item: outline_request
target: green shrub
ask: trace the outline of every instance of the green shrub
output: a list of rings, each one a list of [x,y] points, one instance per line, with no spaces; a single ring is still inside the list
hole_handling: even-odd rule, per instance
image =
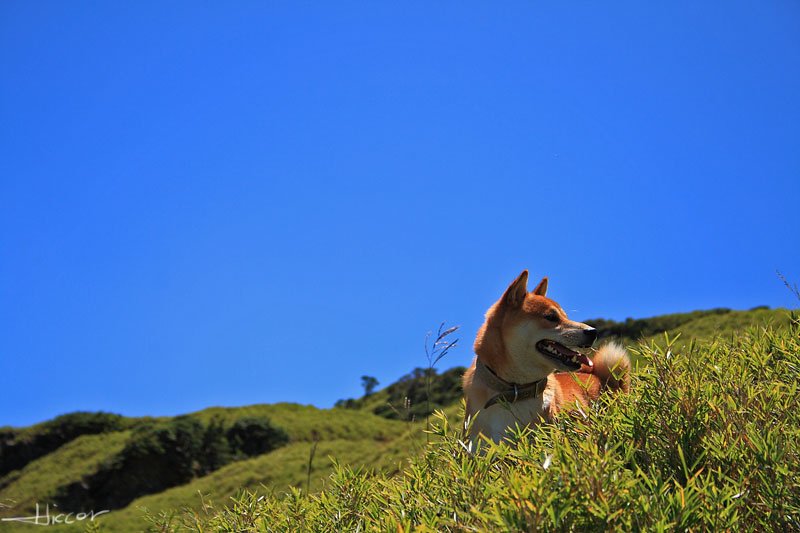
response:
[[[264,417],[242,419],[226,430],[220,419],[213,419],[206,425],[193,416],[179,416],[164,422],[154,422],[137,426],[122,451],[95,473],[69,485],[60,487],[55,499],[60,507],[75,509],[87,508],[116,509],[121,508],[140,496],[156,493],[188,482],[195,477],[207,474],[227,464],[237,456],[252,456],[272,450],[288,442],[286,433],[275,427]]]
[[[463,395],[460,381],[466,368],[460,367],[454,367],[441,374],[437,373],[436,369],[422,368],[417,368],[387,388],[388,400],[372,410],[375,414],[391,419],[421,419],[438,409],[442,409],[458,401]],[[427,398],[427,379],[430,375],[430,398]]]
[[[87,478],[60,488],[56,500],[60,507],[75,509],[87,508],[116,509],[124,506],[140,495],[152,493],[189,481],[201,468],[198,461],[202,448],[204,427],[197,419],[183,416],[164,423],[153,423],[137,427],[121,452],[109,463]]]
[[[631,394],[607,395],[589,408],[561,416],[556,423],[518,431],[513,443],[482,443],[477,453],[463,437],[463,427],[453,428],[441,414],[430,443],[420,455],[412,456],[398,476],[338,466],[322,493],[309,495],[293,488],[285,495],[241,493],[230,506],[217,510],[208,505],[202,513],[190,512],[177,520],[155,519],[155,526],[165,532],[187,526],[199,530],[253,531],[475,531],[603,531],[610,530],[779,531],[800,530],[800,411],[798,407],[800,367],[800,321],[794,315],[787,327],[752,328],[730,340],[681,345],[674,338],[637,347],[638,355],[646,362],[634,376]]]
[[[210,420],[203,433],[202,440],[197,459],[199,464],[198,475],[204,475],[214,471],[234,460],[234,452],[228,438],[228,432],[225,427],[223,420],[219,417],[215,417]]]
[[[3,428],[0,432],[0,477],[14,470],[21,469],[30,462],[51,452],[70,441],[82,435],[96,434],[120,430],[124,428],[124,419],[120,415],[102,412],[75,412],[56,417],[52,420],[39,424],[27,430],[17,430],[10,428]]]
[[[466,368],[462,367],[454,367],[440,374],[433,368],[417,368],[394,383],[383,389],[380,394],[382,402],[375,402],[374,398],[377,394],[364,397],[360,399],[349,399],[336,401],[335,407],[339,408],[360,409],[369,406],[373,413],[382,417],[395,420],[419,420],[439,409],[443,409],[459,401],[463,393],[461,387],[461,379]],[[428,379],[430,379],[430,399],[427,394]]]
[[[285,431],[272,425],[269,419],[265,417],[249,417],[237,420],[227,432],[227,438],[231,448],[247,457],[259,455],[273,450],[288,443],[289,438]]]

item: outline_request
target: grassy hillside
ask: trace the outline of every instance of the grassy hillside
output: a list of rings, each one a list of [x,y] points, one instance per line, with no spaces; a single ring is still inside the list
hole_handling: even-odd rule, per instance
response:
[[[764,325],[770,323],[777,325],[784,325],[789,323],[789,309],[770,309],[766,307],[758,307],[750,310],[733,310],[725,308],[678,313],[638,319],[629,318],[621,322],[603,319],[591,319],[584,321],[598,329],[600,339],[614,338],[630,344],[642,341],[656,340],[660,342],[664,332],[674,336],[680,333],[687,339],[694,338],[700,340],[721,336],[737,334],[752,325]]]
[[[786,326],[790,321],[788,309],[778,309],[758,308],[742,311],[723,308],[672,314],[640,319],[627,319],[624,323],[601,319],[587,320],[586,322],[596,327],[599,331],[600,342],[611,339],[615,339],[632,348],[641,342],[655,342],[663,346],[664,332],[672,338],[680,337],[676,343],[680,346],[687,345],[693,340],[710,340],[716,338],[730,338],[739,334],[750,326],[762,325]],[[634,364],[647,363],[633,350],[630,355]]]
[[[288,433],[291,441],[309,441],[315,438],[328,440],[337,439],[363,439],[388,440],[398,435],[398,426],[380,417],[365,416],[361,413],[353,412],[337,412],[337,416],[333,417],[330,411],[297,404],[280,403],[278,404],[264,404],[233,408],[210,408],[192,414],[202,420],[209,421],[217,416],[228,423],[243,417],[265,416]]]
[[[513,445],[484,443],[477,454],[471,454],[459,428],[441,416],[434,441],[420,454],[412,455],[399,476],[338,467],[322,492],[309,495],[294,491],[285,495],[242,493],[226,509],[188,513],[157,522],[160,531],[177,531],[186,525],[202,530],[251,531],[483,531],[730,530],[783,531],[800,530],[800,327],[800,319],[784,326],[754,327],[727,340],[714,340],[682,347],[667,338],[662,346],[654,342],[637,348],[645,364],[634,377],[631,394],[607,396],[585,412],[561,417],[557,423],[519,432]]]
[[[310,443],[297,443],[260,457],[232,464],[210,475],[183,486],[174,488],[157,495],[146,496],[135,501],[128,507],[106,520],[103,525],[115,530],[135,530],[136,525],[141,525],[143,508],[157,516],[166,509],[173,510],[196,507],[199,501],[199,495],[204,495],[205,501],[223,507],[229,504],[230,500],[243,490],[268,492],[275,487],[306,489],[307,471],[311,448]],[[333,470],[333,460],[356,467],[366,465],[391,473],[398,471],[409,451],[397,442],[377,442],[373,440],[334,440],[319,443],[316,449],[310,481],[310,491],[321,491]]]
[[[14,470],[20,469],[32,461],[49,453],[80,436],[108,433],[132,428],[156,420],[151,418],[128,418],[109,413],[76,412],[59,416],[51,420],[25,428],[0,427],[0,477]]]
[[[14,509],[32,510],[37,502],[52,501],[56,494],[58,487],[79,481],[85,476],[94,473],[103,462],[108,460],[121,450],[130,435],[130,431],[121,431],[108,434],[83,435],[71,441],[52,452],[26,465],[22,470],[14,471],[0,479],[0,502],[14,502]]]
[[[331,456],[355,465],[362,464],[396,469],[400,458],[406,453],[411,439],[419,439],[419,430],[409,435],[409,425],[362,412],[342,411],[331,417],[331,411],[308,406],[285,404],[256,405],[239,408],[209,408],[188,416],[202,422],[221,421],[227,425],[246,418],[268,416],[276,424],[286,429],[291,443],[274,452],[232,463],[186,484],[134,500],[124,509],[117,510],[103,517],[104,527],[110,531],[140,531],[145,525],[142,508],[151,509],[155,514],[166,509],[198,506],[198,494],[207,495],[215,501],[225,501],[242,488],[305,486],[311,447],[316,446],[310,481],[313,489],[319,489],[331,470]],[[55,502],[60,490],[82,480],[90,479],[100,466],[113,460],[131,438],[131,430],[97,435],[85,435],[77,438],[53,452],[34,461],[21,470],[12,472],[0,480],[0,501],[9,507],[0,511],[0,516],[31,516],[36,503]],[[3,531],[23,531],[31,525],[5,523]],[[59,529],[78,531],[83,527],[58,525]]]
[[[198,474],[177,486],[138,497],[125,507],[100,518],[104,531],[136,531],[146,527],[143,509],[147,509],[164,525],[167,511],[184,518],[203,508],[203,502],[214,502],[213,509],[193,519],[215,528],[213,516],[243,489],[270,496],[252,511],[270,517],[265,506],[284,513],[288,504],[282,495],[291,487],[302,488],[303,496],[292,493],[297,505],[310,509],[322,503],[305,495],[309,457],[315,446],[310,483],[312,493],[325,489],[318,498],[337,493],[344,478],[367,480],[374,495],[395,483],[397,471],[404,470],[401,480],[424,468],[418,462],[425,458],[427,468],[444,459],[423,445],[427,370],[418,369],[397,382],[365,398],[341,402],[348,407],[327,410],[293,404],[256,405],[236,408],[210,408],[186,416],[207,429],[215,424],[225,428],[245,419],[266,418],[287,434],[289,444],[251,459],[237,454],[229,464]],[[84,413],[25,428],[2,428],[0,436],[0,465],[6,452],[24,465],[0,477],[0,516],[21,516],[31,511],[36,502],[58,501],[65,488],[94,482],[96,472],[112,465],[136,436],[158,424],[171,424],[174,418],[144,419],[109,418],[105,414],[96,420]],[[688,352],[691,338],[718,340],[692,352],[705,366],[709,358],[695,354],[715,354],[717,366],[727,360],[723,355],[726,349],[747,352],[742,342],[759,343],[757,332],[744,337],[743,330],[753,324],[772,324],[770,332],[793,331],[796,339],[797,326],[790,326],[789,313],[783,310],[758,309],[749,311],[711,310],[619,322],[594,321],[603,336],[618,336],[627,344],[636,347],[636,340],[654,341],[653,346],[634,354],[643,364],[636,382],[638,387],[654,386],[650,376],[659,357],[665,356],[662,331],[683,335],[671,346],[673,354]],[[432,376],[432,407],[444,408],[452,425],[459,424],[459,368]],[[343,470],[328,479],[333,470],[332,457],[344,465],[377,469],[377,474],[360,474],[353,478]],[[454,431],[443,436],[435,449],[451,458],[459,447]],[[30,524],[1,524],[4,531],[26,530]],[[387,505],[400,504],[384,493],[381,501]],[[430,482],[422,478],[414,480],[420,490]],[[575,431],[575,427],[559,425],[558,431]],[[37,443],[28,455],[24,443]],[[781,425],[788,436],[797,429]],[[61,531],[82,529],[59,525]],[[675,389],[690,398],[691,390]],[[622,429],[631,432],[632,418]],[[178,518],[173,518],[168,529],[176,526]],[[361,525],[376,526],[377,522],[365,521]],[[638,392],[630,400],[643,401]],[[540,435],[536,437],[545,443],[549,437]],[[669,485],[669,477],[664,472],[663,482]],[[410,521],[411,526],[426,523]],[[676,392],[675,403],[682,397]],[[187,516],[181,510],[192,510]],[[528,453],[541,453],[531,448]]]
[[[777,327],[789,325],[790,319],[789,310],[781,309],[772,310],[768,309],[755,309],[748,311],[730,311],[726,313],[717,313],[701,316],[676,327],[665,330],[673,336],[680,333],[685,341],[693,338],[704,340],[711,339],[715,337],[726,338],[735,337],[752,325],[763,325],[770,324]],[[660,340],[660,333],[655,333],[654,337]]]

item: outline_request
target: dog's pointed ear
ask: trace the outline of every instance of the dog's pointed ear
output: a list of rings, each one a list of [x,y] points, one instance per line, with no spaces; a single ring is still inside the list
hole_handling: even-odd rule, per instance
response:
[[[505,292],[502,299],[503,302],[512,306],[521,306],[524,301],[527,291],[528,271],[524,270],[510,285]]]
[[[548,278],[544,277],[532,292],[537,295],[546,296],[548,285]]]

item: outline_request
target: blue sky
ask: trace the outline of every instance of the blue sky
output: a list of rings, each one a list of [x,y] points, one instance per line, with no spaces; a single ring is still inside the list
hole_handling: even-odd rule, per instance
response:
[[[800,283],[800,6],[795,2],[517,2],[391,2],[5,2],[0,10],[0,424],[25,425],[74,410],[107,410],[129,415],[172,415],[210,406],[292,401],[330,407],[336,399],[361,395],[359,376],[374,375],[385,385],[424,362],[423,338],[442,321],[461,325],[462,344],[442,365],[466,365],[483,312],[522,269],[550,277],[550,293],[575,319],[636,317],[714,307],[798,306],[774,272]]]

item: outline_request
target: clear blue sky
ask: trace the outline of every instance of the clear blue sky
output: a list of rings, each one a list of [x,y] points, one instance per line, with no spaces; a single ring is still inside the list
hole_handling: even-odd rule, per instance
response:
[[[798,306],[774,274],[776,269],[800,283],[800,5],[796,2],[519,2],[8,2],[0,5],[0,425],[25,425],[73,410],[107,410],[129,415],[172,415],[211,406],[290,401],[328,406],[340,398],[359,396],[361,374],[374,375],[385,385],[424,362],[423,335],[441,321],[462,325],[462,345],[442,365],[466,365],[484,311],[523,268],[551,277],[550,292],[576,319],[638,317],[712,307]]]

